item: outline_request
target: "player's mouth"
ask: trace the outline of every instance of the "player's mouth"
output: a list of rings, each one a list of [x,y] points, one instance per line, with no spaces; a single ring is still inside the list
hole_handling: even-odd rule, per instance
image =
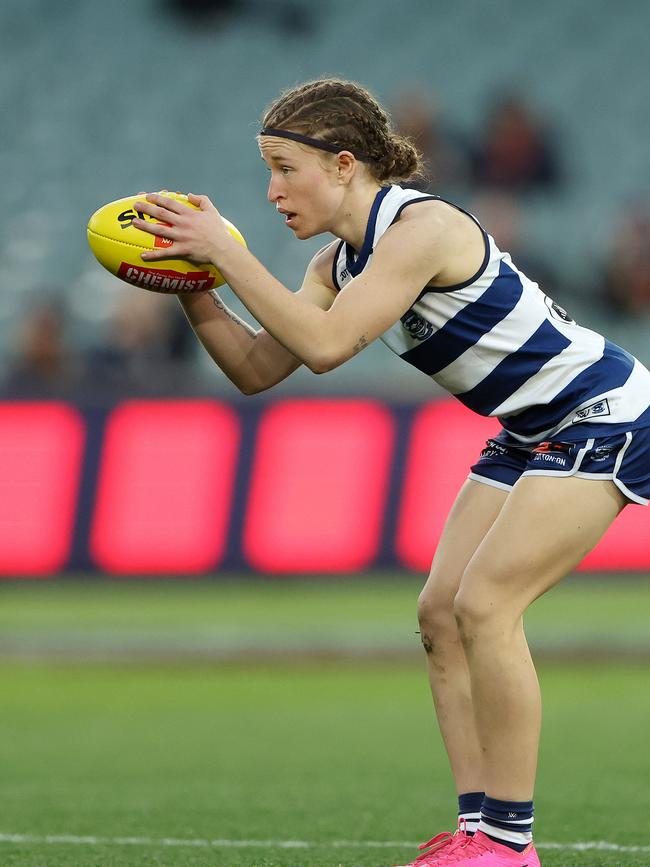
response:
[[[285,217],[285,223],[287,226],[291,226],[293,221],[296,216],[296,212],[292,212],[279,208],[276,211]]]

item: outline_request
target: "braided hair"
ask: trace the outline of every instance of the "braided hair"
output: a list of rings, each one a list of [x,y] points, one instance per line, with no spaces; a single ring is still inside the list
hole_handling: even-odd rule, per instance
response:
[[[376,99],[365,88],[354,82],[331,78],[326,78],[307,82],[285,91],[265,112],[262,119],[263,128],[282,129],[313,137],[356,154],[362,154],[371,174],[381,183],[399,183],[420,176],[423,168],[421,156],[410,139],[395,132],[388,115]]]

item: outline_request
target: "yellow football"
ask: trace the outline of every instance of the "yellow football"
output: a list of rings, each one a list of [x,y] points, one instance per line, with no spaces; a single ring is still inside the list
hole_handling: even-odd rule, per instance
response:
[[[168,247],[172,242],[168,239],[151,234],[133,226],[133,221],[136,217],[156,223],[161,222],[143,213],[136,213],[135,203],[142,200],[142,196],[135,195],[116,200],[98,209],[90,218],[87,228],[88,243],[97,260],[110,272],[126,282],[155,292],[179,294],[204,291],[223,285],[225,281],[218,269],[211,264],[197,265],[185,259],[168,259],[148,262],[140,259],[143,251]],[[192,208],[196,208],[184,194],[170,192],[162,190],[162,194],[181,202]],[[229,231],[242,245],[247,246],[244,238],[235,226],[227,220],[224,220]]]

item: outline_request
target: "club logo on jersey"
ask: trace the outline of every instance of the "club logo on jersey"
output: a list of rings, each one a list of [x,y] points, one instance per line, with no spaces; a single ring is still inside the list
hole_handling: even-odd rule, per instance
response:
[[[405,330],[415,339],[420,341],[424,341],[432,335],[434,330],[433,325],[422,317],[410,310],[401,317],[401,322]]]
[[[576,322],[570,316],[565,309],[548,296],[544,296],[545,303],[553,317],[565,322],[573,324]]]
[[[607,399],[603,399],[592,404],[577,411],[573,418],[571,423],[573,424],[581,422],[588,418],[608,416],[611,414],[609,404]]]

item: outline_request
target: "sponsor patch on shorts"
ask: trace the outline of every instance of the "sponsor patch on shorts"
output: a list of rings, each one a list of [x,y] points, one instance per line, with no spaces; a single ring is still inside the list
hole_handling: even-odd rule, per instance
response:
[[[559,441],[544,441],[531,449],[526,468],[527,470],[536,468],[553,466],[559,469],[566,469],[572,467],[577,451],[576,444]]]

